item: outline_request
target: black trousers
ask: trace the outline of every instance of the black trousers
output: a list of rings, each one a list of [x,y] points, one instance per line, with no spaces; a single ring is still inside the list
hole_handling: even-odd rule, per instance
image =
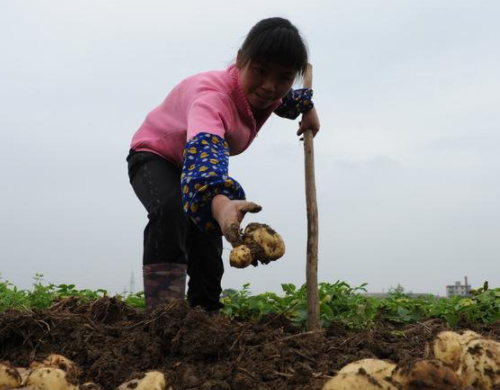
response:
[[[136,195],[147,210],[149,221],[144,231],[144,243],[143,264],[166,263],[176,263],[187,264],[187,273],[189,277],[187,298],[192,306],[201,306],[207,310],[215,310],[222,307],[219,298],[222,291],[221,282],[224,270],[222,258],[222,236],[207,234],[198,229],[183,210],[182,205],[180,170],[168,161],[153,153],[145,152],[136,152],[131,150],[127,158],[130,182]]]

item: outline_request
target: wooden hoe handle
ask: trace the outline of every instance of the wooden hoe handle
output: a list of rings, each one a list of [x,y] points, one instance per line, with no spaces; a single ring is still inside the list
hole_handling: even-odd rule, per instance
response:
[[[310,128],[303,132],[305,161],[305,180],[306,194],[307,216],[307,223],[308,227],[307,232],[307,252],[306,275],[307,296],[308,308],[308,324],[309,330],[315,331],[321,329],[318,293],[318,279],[317,275],[318,269],[318,213],[316,195],[314,156],[313,131]],[[308,64],[304,79],[304,88],[312,88],[312,65]]]

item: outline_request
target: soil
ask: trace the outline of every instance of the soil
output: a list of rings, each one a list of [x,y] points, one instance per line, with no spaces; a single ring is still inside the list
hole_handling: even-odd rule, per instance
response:
[[[299,331],[283,316],[270,316],[258,323],[232,321],[219,315],[210,316],[200,309],[192,309],[184,302],[172,301],[160,306],[148,316],[113,298],[104,298],[85,305],[70,297],[57,303],[48,310],[10,311],[0,314],[0,361],[7,361],[18,367],[28,367],[34,360],[41,361],[50,353],[61,354],[75,361],[82,370],[79,382],[93,381],[101,385],[104,390],[112,390],[122,383],[146,371],[155,369],[163,372],[174,390],[320,390],[325,382],[347,363],[364,358],[389,359],[397,363],[414,358],[431,357],[430,343],[441,330],[450,330],[445,321],[433,319],[410,325],[401,325],[380,321],[370,331],[352,332],[337,324],[320,333]],[[471,329],[489,338],[500,341],[500,322],[490,326],[469,326],[463,323],[460,329]]]

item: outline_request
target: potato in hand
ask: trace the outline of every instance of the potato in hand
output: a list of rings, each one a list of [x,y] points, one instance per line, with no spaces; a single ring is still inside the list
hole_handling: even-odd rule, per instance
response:
[[[243,244],[235,246],[230,255],[230,265],[237,268],[244,268],[252,264],[256,266],[258,261],[263,264],[267,264],[280,258],[285,254],[285,245],[283,239],[277,232],[267,225],[258,223],[251,223],[244,229],[242,240]]]

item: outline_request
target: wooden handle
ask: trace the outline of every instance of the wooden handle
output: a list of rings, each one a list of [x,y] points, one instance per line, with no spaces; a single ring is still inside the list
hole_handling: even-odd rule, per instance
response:
[[[318,213],[316,195],[314,156],[313,131],[309,129],[303,132],[304,142],[305,167],[306,204],[307,208],[307,252],[306,275],[307,298],[308,304],[308,324],[309,330],[318,330],[321,328],[318,292],[318,280],[317,276],[318,266]],[[304,79],[303,88],[312,88],[312,66],[308,63]]]

